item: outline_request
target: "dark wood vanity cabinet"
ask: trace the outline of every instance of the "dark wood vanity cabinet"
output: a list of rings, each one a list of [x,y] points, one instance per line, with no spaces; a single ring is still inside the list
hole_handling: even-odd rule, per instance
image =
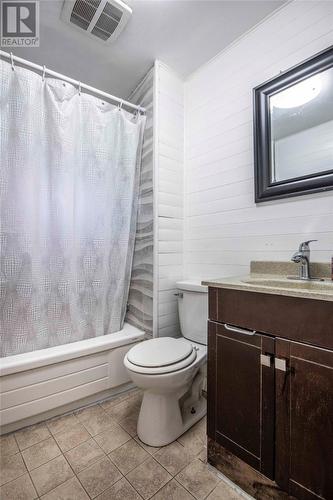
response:
[[[208,435],[252,466],[269,477],[273,477],[273,449],[271,445],[274,439],[274,430],[272,424],[274,405],[274,374],[273,369],[261,370],[261,355],[274,354],[274,340],[264,335],[256,334],[252,336],[226,330],[224,325],[209,321],[209,344],[208,363],[209,369],[208,382],[209,400],[208,421]]]
[[[276,383],[276,473],[275,478],[278,484],[297,498],[306,499],[318,498],[333,499],[333,351],[276,338],[276,356],[287,360],[287,372],[275,371]]]
[[[285,297],[284,309],[279,311],[279,319],[274,314],[274,299],[282,297],[251,292],[209,288],[208,354],[208,460],[219,468],[246,489],[246,483],[239,476],[248,474],[238,468],[234,476],[231,463],[233,455],[261,473],[256,477],[252,476],[248,492],[257,498],[286,498],[286,493],[302,500],[319,499],[333,500],[333,302],[317,301],[306,299],[302,301],[309,310],[322,307],[322,318],[328,319],[326,325],[330,330],[332,349],[327,348],[327,333],[321,324],[315,325],[313,321],[303,327],[304,342],[297,336],[297,341],[292,341],[292,332],[299,327],[293,324],[296,312],[292,310],[294,297]],[[309,335],[312,339],[317,336],[319,345],[325,342],[325,348],[305,343]],[[289,325],[285,332],[277,335],[275,331],[281,321]],[[258,333],[256,324],[261,321],[267,325],[266,330]],[[255,308],[270,317],[255,319]],[[260,480],[262,473],[267,478],[267,482]],[[249,299],[253,308],[248,311]],[[230,309],[225,304],[232,304]],[[257,482],[258,487],[252,485]]]

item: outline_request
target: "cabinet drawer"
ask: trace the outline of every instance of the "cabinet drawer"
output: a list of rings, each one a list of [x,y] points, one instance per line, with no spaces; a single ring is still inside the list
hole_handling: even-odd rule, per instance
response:
[[[209,287],[209,316],[211,320],[265,333],[296,341],[304,342],[333,350],[333,302],[285,296]]]

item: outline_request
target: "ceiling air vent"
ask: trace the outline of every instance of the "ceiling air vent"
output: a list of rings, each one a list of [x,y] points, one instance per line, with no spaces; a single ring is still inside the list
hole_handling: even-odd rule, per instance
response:
[[[120,0],[65,0],[63,6],[61,17],[63,21],[81,31],[84,30],[88,36],[104,43],[111,43],[116,39],[127,23],[132,13],[132,9],[126,4]]]

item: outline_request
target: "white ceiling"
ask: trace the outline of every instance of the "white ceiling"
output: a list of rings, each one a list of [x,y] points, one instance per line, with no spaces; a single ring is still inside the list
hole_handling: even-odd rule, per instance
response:
[[[126,98],[152,65],[155,59],[159,59],[167,64],[183,77],[187,76],[204,63],[282,4],[285,0],[169,0],[132,0],[133,15],[125,29],[111,46],[104,45],[82,34],[60,20],[62,0],[40,0],[40,48],[14,48],[14,54],[59,72],[120,97]]]

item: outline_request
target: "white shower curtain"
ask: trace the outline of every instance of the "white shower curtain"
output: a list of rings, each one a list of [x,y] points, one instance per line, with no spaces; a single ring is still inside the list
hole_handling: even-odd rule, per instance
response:
[[[6,356],[35,350],[114,332],[120,329],[124,320],[134,245],[142,141],[145,117],[133,115],[93,96],[78,92],[74,86],[59,80],[46,78],[44,82],[41,75],[16,65],[14,71],[8,62],[0,60],[0,159],[1,163],[0,186],[0,211],[1,263],[0,301],[1,355]]]

